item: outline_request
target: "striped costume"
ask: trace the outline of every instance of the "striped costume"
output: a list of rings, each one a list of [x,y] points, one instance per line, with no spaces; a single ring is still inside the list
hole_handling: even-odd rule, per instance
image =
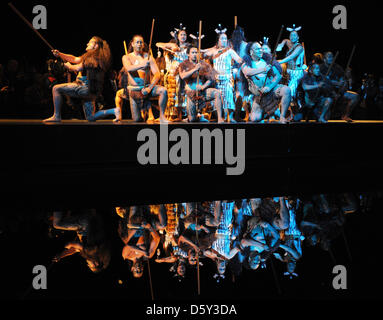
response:
[[[220,92],[222,97],[223,103],[223,109],[228,109],[235,110],[234,93],[234,81],[232,71],[232,49],[226,48],[225,50],[213,57],[213,62],[214,68],[218,73],[216,81],[216,87]]]
[[[230,253],[232,228],[233,214],[234,206],[234,202],[222,202],[221,205],[222,212],[220,217],[219,224],[216,230],[216,240],[212,243],[212,248],[222,255],[226,256]]]
[[[304,57],[305,53],[303,48],[303,51],[294,59],[288,62],[287,63],[287,69],[286,71],[289,77],[289,79],[288,86],[289,86],[291,90],[291,94],[292,98],[296,98],[296,93],[299,82],[302,78],[304,75],[304,71],[303,67],[304,63]],[[295,45],[287,52],[286,56],[288,56],[294,52],[297,48],[302,47],[303,46],[299,43]]]

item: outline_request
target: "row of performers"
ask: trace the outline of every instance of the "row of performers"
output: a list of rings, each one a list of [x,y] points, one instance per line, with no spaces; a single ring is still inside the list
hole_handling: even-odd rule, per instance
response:
[[[120,80],[121,89],[116,92],[115,108],[95,112],[95,101],[102,91],[104,76],[111,65],[111,54],[107,42],[98,37],[91,38],[86,47],[86,53],[79,57],[53,50],[53,54],[66,62],[65,66],[68,70],[78,72],[76,82],[60,84],[53,87],[54,114],[44,122],[61,122],[61,108],[64,96],[81,98],[86,119],[92,121],[111,115],[115,116],[114,122],[122,121],[122,108],[124,99],[129,99],[133,121],[154,121],[150,106],[152,99],[158,99],[159,115],[159,122],[181,121],[186,110],[186,121],[193,122],[210,121],[212,113],[216,115],[218,123],[238,121],[242,109],[247,113],[243,121],[259,122],[273,117],[278,118],[280,123],[298,120],[312,112],[320,122],[326,122],[330,114],[330,107],[338,101],[343,101],[342,120],[351,121],[350,115],[359,98],[358,94],[348,90],[345,72],[334,60],[333,53],[327,52],[324,56],[316,54],[309,68],[304,64],[305,51],[303,45],[299,42],[298,27],[287,28],[290,33],[289,38],[278,44],[276,51],[281,51],[286,44],[288,50],[284,59],[276,60],[268,45],[268,38],[264,38],[263,42],[247,42],[242,28],[237,25],[230,40],[220,24],[216,30],[217,40],[215,47],[202,50],[193,41],[189,43],[186,30],[182,25],[171,32],[173,41],[155,44],[165,52],[164,57],[155,59],[146,45],[141,35],[135,35],[130,42],[128,50],[122,58],[123,67],[120,73]],[[193,39],[198,38],[190,34]]]

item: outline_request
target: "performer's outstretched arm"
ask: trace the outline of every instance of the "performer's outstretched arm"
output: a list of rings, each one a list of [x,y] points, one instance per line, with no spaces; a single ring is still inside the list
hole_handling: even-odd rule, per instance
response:
[[[122,58],[122,62],[126,72],[133,72],[135,71],[144,69],[150,65],[150,61],[148,60],[144,60],[141,64],[133,65],[127,55],[124,55]]]
[[[61,53],[60,51],[56,50],[52,50],[52,52],[55,57],[59,57],[65,61],[74,64],[80,64],[82,62],[82,58],[81,57],[77,57],[72,55]]]
[[[82,63],[78,64],[72,64],[68,62],[64,64],[66,68],[70,71],[74,72],[78,72],[83,70],[83,65]]]

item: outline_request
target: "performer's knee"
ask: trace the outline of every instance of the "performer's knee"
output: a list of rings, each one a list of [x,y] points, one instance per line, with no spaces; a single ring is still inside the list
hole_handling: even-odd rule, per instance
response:
[[[292,95],[292,90],[289,86],[285,86],[282,92],[282,93],[285,98],[290,99]]]
[[[166,88],[164,87],[162,87],[158,89],[158,91],[159,95],[164,97],[168,97],[168,92]]]

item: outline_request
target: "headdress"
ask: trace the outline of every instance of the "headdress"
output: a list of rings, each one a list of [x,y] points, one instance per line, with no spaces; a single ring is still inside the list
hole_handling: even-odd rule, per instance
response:
[[[190,37],[195,40],[198,40],[199,34],[199,33],[198,31],[196,36],[192,34],[190,34]],[[201,35],[201,39],[203,39],[205,36],[206,35]]]
[[[292,32],[294,31],[298,31],[301,30],[301,26],[297,27],[296,28],[294,23],[292,28],[288,27],[287,26],[286,30]]]
[[[293,272],[284,272],[285,277],[286,276],[289,276],[290,280],[291,279],[294,277],[298,277],[298,274],[297,274]]]
[[[227,28],[225,28],[223,29],[221,25],[222,24],[218,24],[218,28],[215,29],[215,32],[218,34],[222,34],[226,32],[227,30]]]
[[[259,42],[263,45],[267,45],[268,47],[268,43],[269,39],[268,37],[263,37],[263,41],[261,41]]]

